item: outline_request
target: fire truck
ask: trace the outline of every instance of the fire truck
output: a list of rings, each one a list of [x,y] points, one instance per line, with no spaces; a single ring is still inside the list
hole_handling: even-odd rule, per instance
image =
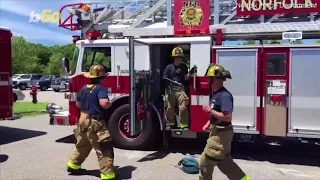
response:
[[[12,35],[10,29],[3,27],[0,26],[0,38],[1,58],[2,64],[0,68],[0,100],[1,98],[0,105],[0,119],[4,119],[11,118],[13,115],[13,109],[12,111],[13,103],[12,81],[12,60],[11,43],[11,39]]]
[[[285,138],[292,138],[307,142],[318,143],[320,138],[320,84],[318,78],[320,74],[320,47],[316,45],[294,44],[266,44],[266,40],[291,39],[316,39],[320,34],[319,7],[314,0],[294,1],[306,6],[298,8],[298,4],[282,3],[287,1],[268,1],[267,5],[259,1],[237,0],[184,0],[157,0],[129,1],[124,4],[77,4],[66,5],[61,10],[62,15],[65,8],[69,8],[70,17],[60,20],[59,26],[73,31],[81,31],[81,36],[72,36],[76,46],[73,59],[64,59],[62,64],[66,74],[70,80],[69,91],[65,96],[69,101],[69,111],[51,114],[50,123],[56,125],[76,125],[80,110],[75,106],[77,93],[89,80],[83,76],[92,64],[99,63],[104,65],[108,74],[102,85],[106,87],[113,105],[106,111],[109,130],[116,144],[127,149],[145,148],[152,142],[162,142],[154,139],[160,135],[165,139],[169,136],[179,138],[195,138],[202,132],[202,128],[208,119],[208,114],[202,111],[202,105],[209,103],[210,91],[205,72],[210,63],[221,64],[232,73],[232,80],[227,80],[225,85],[232,93],[234,97],[233,125],[237,141],[254,141],[259,138],[267,137],[275,141]],[[186,62],[190,68],[197,70],[185,87],[190,100],[189,107],[190,126],[189,130],[171,129],[168,133],[165,129],[166,123],[166,100],[164,94],[166,80],[162,79],[162,73],[167,64],[171,63],[171,50],[178,45],[184,50]],[[260,43],[253,45],[226,45],[226,42],[233,40],[255,40]]]

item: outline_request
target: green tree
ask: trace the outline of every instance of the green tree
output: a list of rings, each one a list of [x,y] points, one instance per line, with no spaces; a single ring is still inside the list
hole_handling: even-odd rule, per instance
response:
[[[317,41],[313,43],[316,45],[320,45],[320,41]]]
[[[21,36],[14,36],[12,39],[12,68],[14,74],[19,73],[41,73],[45,74],[45,73],[57,75],[61,72],[61,68],[60,64],[62,56],[71,59],[72,57],[75,46],[74,44],[69,44],[62,46],[54,45],[56,46],[45,46],[41,44],[36,44],[26,41],[26,39]]]
[[[271,40],[266,43],[268,44],[281,44],[281,41],[279,40]]]
[[[301,42],[303,41],[299,39],[295,41],[294,40],[293,44],[304,44]]]
[[[256,43],[256,41],[254,40],[249,40],[245,42],[241,45],[255,45]]]
[[[60,75],[62,74],[61,61],[61,60],[64,56],[64,55],[60,53],[56,53],[56,54],[51,55],[49,59],[50,59],[46,69],[46,73],[52,75]]]
[[[38,57],[33,53],[33,49],[32,48],[28,48],[31,44],[25,40],[22,36],[14,36],[12,39],[12,65],[13,73],[21,73],[30,72],[30,73],[34,72],[38,69],[39,69],[38,61],[39,61]]]

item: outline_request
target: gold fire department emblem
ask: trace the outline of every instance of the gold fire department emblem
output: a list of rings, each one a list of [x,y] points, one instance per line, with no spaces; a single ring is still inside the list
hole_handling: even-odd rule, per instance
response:
[[[200,5],[199,1],[190,1],[188,2],[183,4],[183,6],[180,13],[180,21],[181,25],[187,26],[190,28],[191,28],[196,25],[201,25],[203,17],[203,12],[200,6]]]

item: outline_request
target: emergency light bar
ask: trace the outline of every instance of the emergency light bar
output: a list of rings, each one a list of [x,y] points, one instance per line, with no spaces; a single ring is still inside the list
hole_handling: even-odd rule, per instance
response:
[[[194,35],[199,34],[204,35],[209,33],[209,29],[189,29],[185,30],[181,30],[175,31],[175,34],[180,35]]]
[[[87,39],[91,40],[95,40],[102,37],[102,33],[97,31],[93,32],[88,32],[86,33],[87,37]]]

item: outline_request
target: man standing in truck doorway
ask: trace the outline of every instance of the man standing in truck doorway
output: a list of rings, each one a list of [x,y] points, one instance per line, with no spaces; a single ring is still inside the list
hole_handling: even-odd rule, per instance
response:
[[[75,148],[67,165],[67,171],[72,174],[82,174],[86,171],[80,168],[82,164],[88,156],[93,147],[97,153],[100,170],[101,180],[112,180],[116,179],[113,166],[114,156],[113,147],[110,134],[106,126],[104,111],[111,106],[111,102],[108,97],[107,91],[105,87],[101,85],[102,80],[106,77],[105,68],[100,64],[92,65],[88,73],[84,75],[91,80],[91,84],[83,86],[77,95],[76,102],[77,107],[80,108],[81,112],[77,128],[75,131],[76,143]]]
[[[210,105],[203,105],[203,110],[209,114],[210,120],[204,125],[203,130],[207,130],[210,125],[210,134],[204,151],[201,155],[199,162],[201,175],[197,180],[212,180],[213,170],[216,165],[230,180],[250,180],[250,179],[233,160],[230,155],[231,149],[231,144],[233,137],[234,132],[232,124],[233,100],[233,96],[223,85],[226,78],[231,79],[230,71],[225,70],[222,66],[215,64],[209,66],[207,70],[206,75],[209,81],[209,86],[212,93],[212,96],[210,101]]]
[[[172,81],[166,80],[166,88],[165,92],[168,99],[168,106],[166,112],[166,117],[168,121],[167,124],[167,130],[176,125],[176,111],[178,107],[180,122],[179,127],[182,129],[188,129],[189,123],[189,114],[188,109],[189,99],[186,93],[184,88],[185,82],[189,78],[187,65],[181,62],[183,56],[184,56],[182,48],[176,46],[172,51],[172,55],[174,62],[166,66],[166,67],[163,73],[163,77],[171,80]]]

